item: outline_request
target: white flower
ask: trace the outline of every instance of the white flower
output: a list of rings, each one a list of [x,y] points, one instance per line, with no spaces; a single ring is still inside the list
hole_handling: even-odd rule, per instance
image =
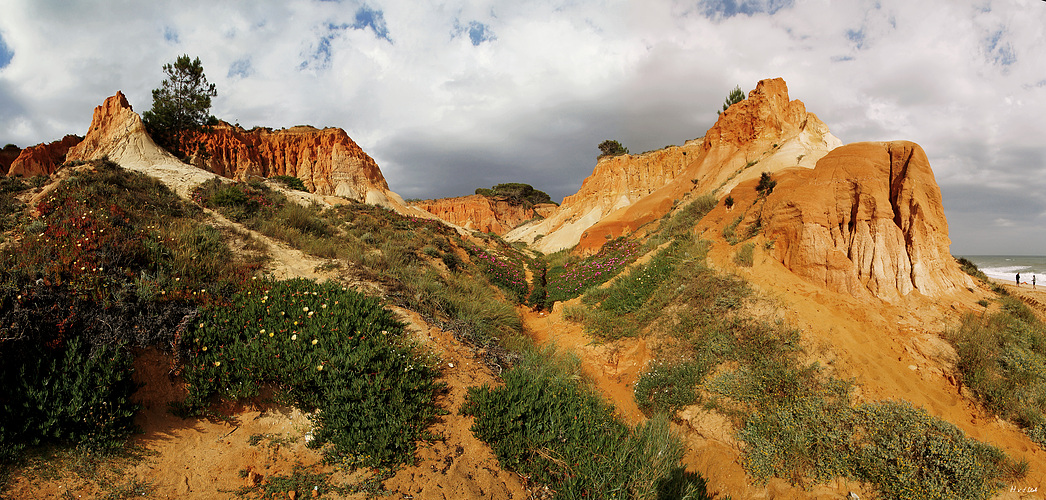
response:
[[[303,312],[308,312],[309,310],[309,308],[307,307],[303,307]]]
[[[295,334],[293,335],[292,335],[291,339],[292,341],[296,341],[297,339],[297,335]]]

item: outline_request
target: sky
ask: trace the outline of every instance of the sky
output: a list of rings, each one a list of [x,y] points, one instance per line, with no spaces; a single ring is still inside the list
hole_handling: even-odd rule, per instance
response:
[[[0,23],[0,143],[23,147],[87,132],[93,108],[120,89],[139,113],[151,108],[151,91],[163,81],[162,66],[185,54],[199,58],[217,91],[211,112],[220,119],[247,127],[333,126],[343,128],[378,164],[392,189],[407,199],[458,196],[502,182],[526,182],[558,199],[575,192],[594,167],[600,141],[615,138],[636,154],[704,136],[730,90],[739,85],[747,94],[761,78],[784,77],[792,99],[802,100],[844,142],[910,139],[924,147],[942,191],[954,254],[1046,254],[1046,0],[918,0],[843,1],[823,0],[437,0],[229,0],[5,0]]]

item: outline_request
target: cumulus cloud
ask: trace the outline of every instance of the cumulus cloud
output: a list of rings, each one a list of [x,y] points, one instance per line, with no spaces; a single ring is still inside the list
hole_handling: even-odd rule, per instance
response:
[[[817,0],[573,1],[452,0],[435,4],[397,0],[263,0],[247,3],[192,0],[185,2],[69,2],[54,0],[10,0],[0,21],[0,142],[27,145],[85,132],[94,106],[121,89],[140,113],[151,106],[151,91],[163,78],[161,66],[182,54],[200,57],[219,94],[211,111],[220,118],[246,126],[287,127],[300,124],[341,127],[378,161],[392,188],[407,197],[452,197],[501,182],[528,182],[558,198],[573,193],[592,169],[599,141],[616,138],[636,153],[699,137],[715,121],[715,111],[735,84],[749,91],[760,78],[784,77],[794,98],[802,99],[844,142],[902,139],[917,141],[926,149],[943,191],[955,254],[984,243],[986,234],[1012,235],[993,239],[1000,253],[1033,253],[1046,242],[1046,233],[1024,230],[1042,225],[1046,121],[1042,114],[1046,88],[1041,66],[1046,3],[988,0],[978,2],[883,0],[875,2],[826,2]]]

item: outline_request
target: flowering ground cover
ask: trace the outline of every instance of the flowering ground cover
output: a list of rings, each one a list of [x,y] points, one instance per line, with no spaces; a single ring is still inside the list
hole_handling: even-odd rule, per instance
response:
[[[615,276],[622,270],[637,259],[640,248],[640,243],[622,238],[610,242],[604,245],[598,253],[574,263],[552,267],[547,271],[546,286],[548,301],[552,302],[572,299],[580,295],[590,288],[602,284]]]
[[[295,406],[315,412],[313,419],[317,426],[313,441],[317,446],[329,443],[328,455],[354,465],[381,466],[412,461],[415,447],[437,410],[434,400],[441,388],[434,358],[425,355],[404,335],[403,327],[379,301],[334,284],[320,284],[300,279],[283,282],[257,281],[225,305],[209,307],[202,311],[183,343],[187,367],[184,374],[190,393],[183,409],[196,413],[206,409],[216,396],[233,399],[256,397],[263,385],[272,384]]]
[[[502,251],[500,255],[488,250],[473,246],[468,246],[467,249],[471,257],[473,264],[477,265],[490,282],[503,290],[517,303],[521,303],[528,294],[528,284],[526,278],[524,259],[518,252]]]
[[[176,195],[155,180],[125,170],[106,161],[98,161],[71,175],[35,207],[39,217],[25,220],[11,246],[0,254],[0,393],[0,459],[13,459],[23,446],[49,443],[79,445],[94,449],[112,449],[122,444],[125,436],[133,430],[133,416],[137,408],[129,399],[136,388],[131,379],[129,347],[173,348],[179,323],[202,303],[217,302],[244,282],[255,267],[231,256],[218,231],[197,221],[200,211],[180,201]]]

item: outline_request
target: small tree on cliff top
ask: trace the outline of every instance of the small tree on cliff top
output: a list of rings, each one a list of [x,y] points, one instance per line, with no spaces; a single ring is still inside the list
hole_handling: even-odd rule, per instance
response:
[[[211,98],[217,96],[215,84],[208,84],[200,58],[190,59],[188,55],[182,55],[172,64],[165,64],[162,69],[167,76],[159,88],[152,90],[153,102],[152,109],[143,113],[143,120],[149,132],[159,145],[173,151],[177,154],[181,154],[182,142],[187,132],[195,131],[206,125],[218,121],[209,112],[211,105]]]
[[[606,140],[599,144],[598,148],[600,149],[601,153],[598,158],[604,158],[602,157],[625,155],[629,153],[628,149],[616,140]]]
[[[745,95],[739,85],[730,92],[725,100],[721,111],[717,111],[717,114],[727,110],[731,106],[745,99]]]

